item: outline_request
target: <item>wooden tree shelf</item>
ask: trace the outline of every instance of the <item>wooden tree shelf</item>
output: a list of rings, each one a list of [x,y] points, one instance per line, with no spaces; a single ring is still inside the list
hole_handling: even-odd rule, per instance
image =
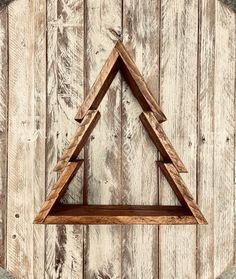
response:
[[[62,172],[60,177],[53,187],[41,209],[34,221],[35,224],[206,224],[207,222],[184,182],[180,175],[183,172],[187,172],[187,170],[161,126],[161,123],[166,120],[165,116],[149,89],[142,76],[122,43],[118,41],[111,53],[87,96],[76,115],[75,120],[80,123],[78,128],[68,147],[67,147],[53,170]],[[136,98],[144,111],[140,116],[140,119],[153,142],[161,154],[162,160],[157,165],[160,169],[172,188],[178,199],[181,205],[177,206],[139,205],[66,205],[59,202],[68,188],[71,181],[83,163],[83,160],[77,160],[78,156],[100,118],[100,114],[98,108],[112,81],[119,70],[127,82]]]

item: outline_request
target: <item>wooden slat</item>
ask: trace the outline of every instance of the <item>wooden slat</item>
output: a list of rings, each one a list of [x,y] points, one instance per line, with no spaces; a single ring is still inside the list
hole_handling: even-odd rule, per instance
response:
[[[158,165],[175,193],[182,205],[185,206],[190,209],[196,220],[199,224],[207,224],[207,222],[194,200],[191,194],[187,188],[183,180],[176,169],[173,164],[169,163],[157,162]]]
[[[37,139],[33,139],[34,156],[32,159],[34,166],[34,172],[32,182],[34,206],[33,216],[36,215],[45,199],[45,178],[46,172],[45,168],[46,164],[45,157],[46,127],[46,79],[46,28],[47,30],[46,21],[46,0],[35,0],[32,9],[34,13],[30,16],[34,22],[34,31],[32,37],[34,48],[34,101],[35,99],[34,111],[35,117],[33,133],[37,135]],[[33,226],[33,254],[32,258],[33,266],[33,278],[37,279],[41,279],[42,274],[44,274],[45,264],[45,229],[40,226]],[[34,216],[33,218],[28,223],[32,224]],[[27,94],[32,95],[31,90]],[[32,178],[32,172],[28,175]],[[32,117],[30,113],[28,117]]]
[[[9,7],[9,73],[8,138],[8,186],[7,209],[7,269],[11,272],[14,277],[23,278],[41,278],[44,271],[44,228],[34,228],[32,224],[34,213],[39,207],[44,198],[45,164],[45,133],[46,111],[46,77],[45,73],[46,67],[46,49],[45,45],[46,41],[45,23],[46,1],[31,1],[20,0],[12,3]]]
[[[197,270],[197,279],[216,278],[214,275],[214,249],[211,248],[214,247],[214,156],[213,158],[214,150],[214,72],[215,50],[215,0],[206,1],[202,0],[198,3],[200,4],[199,31],[199,47],[200,49],[198,67],[199,77],[198,81],[199,87],[199,96],[198,100],[199,114],[199,133],[198,144],[199,148],[198,155],[198,185],[197,189],[198,199],[198,204],[208,222],[208,226],[198,226],[197,229]]]
[[[84,146],[88,138],[92,132],[100,117],[100,115],[99,111],[91,111],[90,109],[86,115],[83,120],[76,132],[75,136],[74,136],[69,145],[64,152],[54,169],[54,171],[59,171],[63,169],[67,164],[67,162],[75,160]]]
[[[175,150],[172,145],[161,126],[157,120],[154,116],[153,112],[144,112],[140,115],[140,119],[142,122],[153,142],[156,146],[159,151],[165,162],[172,162],[175,166],[179,173],[180,172],[187,172],[187,170],[176,151]]]
[[[198,63],[197,59],[198,47],[198,1],[172,0],[174,1],[161,0],[161,14],[160,18],[162,27],[160,37],[161,44],[160,51],[160,105],[169,119],[162,126],[168,137],[188,169],[188,174],[183,174],[184,180],[194,198],[196,198],[197,176],[196,162],[197,158],[197,114],[197,69]],[[159,274],[160,278],[187,278],[196,279],[197,258],[196,257],[196,227],[182,226],[161,226],[159,237]],[[160,178],[160,204],[176,204],[179,203],[161,173]]]
[[[0,206],[0,266],[5,268],[6,260],[6,208],[7,186],[7,110],[8,88],[8,63],[7,65],[8,54],[7,31],[8,33],[7,13],[7,9],[2,9],[0,12],[0,42],[1,40],[0,49],[0,103],[0,155],[1,159],[0,170]]]
[[[115,47],[119,53],[122,59],[121,68],[122,73],[124,77],[129,85],[132,91],[132,92],[139,102],[143,109],[144,110],[152,110],[155,116],[160,123],[166,120],[166,118],[149,89],[146,83],[143,78],[134,62],[122,43],[118,41]]]
[[[75,175],[82,164],[84,160],[80,160],[76,162],[69,162],[62,173],[55,185],[53,187],[47,198],[40,211],[35,218],[34,223],[36,224],[43,223],[43,222],[56,203],[59,202],[62,197],[65,193],[70,183]]]
[[[122,88],[122,181],[121,187],[123,204],[138,204],[149,205],[158,204],[158,176],[157,167],[155,163],[158,157],[158,153],[149,136],[138,117],[143,110],[130,88],[129,84],[123,81]],[[159,63],[160,59],[159,54],[160,10],[160,1],[148,0],[144,1],[135,0],[131,1],[123,1],[123,43],[132,59],[140,71],[156,103],[159,99]],[[122,269],[121,278],[159,278],[158,257],[158,249],[159,245],[158,236],[159,226],[136,225],[122,226],[122,252],[121,261]],[[153,26],[149,29],[147,26]]]
[[[214,218],[214,277],[216,278],[228,267],[235,263],[235,215],[233,209],[235,205],[235,183],[232,171],[235,164],[234,150],[235,152],[235,83],[236,39],[236,35],[235,14],[219,1],[216,1],[215,20],[215,57],[214,90]]]
[[[101,114],[101,118],[94,130],[87,148],[85,156],[85,185],[87,194],[84,200],[89,204],[116,204],[120,202],[121,168],[121,107],[121,87],[120,74],[118,73],[108,90],[100,105],[99,110]],[[118,36],[121,35],[122,29],[122,1],[104,0],[99,1],[89,0],[86,3],[86,19],[85,26],[87,34],[85,44],[86,77],[85,92],[86,94],[99,73],[102,66],[113,48]],[[121,265],[120,261],[121,249],[121,238],[119,226],[96,226],[84,226],[84,278],[119,278],[121,273]]]
[[[102,216],[71,216],[68,222],[68,216],[58,216],[50,215],[45,219],[45,224],[59,224],[57,223],[66,224],[84,224],[91,225],[100,224],[98,225],[104,224],[109,225],[107,224],[114,225],[126,225],[124,224],[131,225],[145,225],[143,224],[156,225],[167,224],[172,225],[189,224],[196,224],[196,220],[191,216],[185,216],[181,217],[177,216],[151,216],[153,217],[147,216],[134,216],[130,217],[124,216],[106,217]]]
[[[89,93],[84,101],[81,106],[75,118],[75,120],[80,121],[78,122],[82,121],[85,116],[89,110],[93,110],[97,109],[99,105],[107,91],[112,81],[116,75],[118,70],[119,65],[118,61],[119,55],[115,48],[111,51],[111,52],[100,72],[95,81]]]
[[[58,178],[58,174],[52,171],[76,131],[78,127],[78,123],[74,121],[74,117],[83,99],[84,71],[84,1],[80,0],[47,0],[47,36],[48,40],[47,47],[47,131],[47,141],[46,145],[47,149],[46,184],[48,194],[52,187],[56,182]],[[67,278],[69,273],[70,278],[82,278],[83,270],[83,227],[78,225],[54,225],[52,226],[46,226],[45,267],[45,278]],[[63,198],[63,203],[82,203],[83,164],[71,182]],[[83,151],[81,151],[79,158],[83,158]]]
[[[190,215],[190,211],[185,209],[180,206],[123,206],[117,205],[113,206],[105,205],[93,205],[89,206],[79,205],[62,205],[49,214],[44,223],[50,223],[61,222],[67,224],[73,223],[73,222],[81,224],[160,224],[164,223],[171,224],[180,224],[185,222],[189,224],[196,224],[196,220]]]

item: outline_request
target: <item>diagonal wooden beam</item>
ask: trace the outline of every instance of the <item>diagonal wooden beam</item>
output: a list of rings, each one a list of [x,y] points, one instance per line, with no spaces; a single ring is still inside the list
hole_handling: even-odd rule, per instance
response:
[[[100,72],[91,89],[89,93],[82,104],[75,118],[76,121],[81,122],[89,110],[93,110],[97,109],[100,103],[108,89],[111,83],[118,71],[119,65],[119,54],[115,48],[114,48],[108,58]]]
[[[82,164],[84,160],[79,160],[75,162],[69,162],[60,176],[58,180],[54,186],[53,187],[51,191],[43,205],[40,211],[37,215],[34,221],[35,224],[39,224],[44,222],[44,221],[55,204],[60,201],[60,200],[65,193],[71,181],[75,175]]]
[[[87,140],[94,128],[98,121],[100,117],[100,115],[99,111],[93,110],[89,110],[80,125],[76,132],[75,136],[72,139],[69,145],[65,150],[62,156],[58,162],[54,169],[54,171],[59,171],[63,169],[67,164],[68,161],[75,160],[84,146]]]
[[[159,106],[157,102],[150,91],[147,85],[137,67],[129,54],[125,48],[121,41],[118,41],[115,47],[117,50],[121,58],[122,62],[120,66],[121,67],[121,71],[123,75],[131,89],[132,92],[137,99],[141,106],[145,111],[151,110],[154,114],[157,119],[160,123],[166,121],[166,117]]]
[[[140,114],[140,119],[147,131],[150,137],[157,148],[161,154],[165,162],[172,162],[175,166],[179,173],[180,172],[187,172],[187,170],[185,166],[179,157],[161,126],[151,111],[147,111]]]
[[[207,224],[207,222],[205,218],[201,212],[198,206],[195,202],[191,194],[187,188],[183,180],[175,167],[172,163],[169,163],[157,162],[158,165],[178,198],[182,205],[189,209],[195,218],[198,224]]]

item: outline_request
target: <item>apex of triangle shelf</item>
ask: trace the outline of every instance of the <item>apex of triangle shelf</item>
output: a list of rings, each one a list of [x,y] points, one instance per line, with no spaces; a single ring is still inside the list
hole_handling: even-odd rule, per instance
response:
[[[187,169],[175,150],[167,136],[162,128],[161,123],[166,120],[165,116],[149,89],[138,69],[121,41],[118,41],[112,51],[101,70],[90,91],[80,108],[75,118],[80,123],[73,138],[55,167],[54,170],[62,173],[53,187],[37,216],[34,221],[35,224],[170,224],[207,224],[207,222],[180,175],[183,172],[187,172]],[[156,163],[160,169],[173,190],[181,205],[180,206],[158,205],[87,205],[85,200],[83,204],[62,204],[60,201],[73,178],[83,163],[83,160],[78,160],[77,158],[100,118],[100,113],[97,109],[108,89],[118,70],[120,70],[136,98],[144,111],[140,115],[140,119],[154,144],[160,153],[162,160]]]

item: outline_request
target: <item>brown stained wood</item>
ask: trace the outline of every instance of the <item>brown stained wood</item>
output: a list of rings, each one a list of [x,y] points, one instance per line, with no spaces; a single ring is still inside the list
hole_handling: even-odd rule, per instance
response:
[[[166,135],[164,131],[152,112],[144,112],[140,115],[140,119],[142,122],[153,142],[161,154],[165,162],[172,162],[175,166],[179,173],[180,172],[187,172],[187,170],[185,166],[179,157],[177,153],[173,147],[170,141]]]
[[[111,83],[116,75],[118,71],[118,66],[119,60],[118,62],[119,55],[116,49],[114,48],[108,58],[105,64],[101,70],[99,74],[90,91],[85,100],[82,104],[75,118],[75,120],[81,122],[89,110],[93,110],[97,109],[100,103],[107,91]]]
[[[143,110],[152,110],[155,116],[160,123],[166,121],[166,118],[164,114],[157,103],[144,80],[137,67],[135,64],[127,51],[121,41],[118,41],[115,47],[119,53],[120,56],[122,60],[121,67],[121,71],[123,75],[130,87],[132,91],[132,92],[139,102]]]
[[[161,169],[161,170],[167,179],[182,205],[187,209],[189,209],[199,224],[205,224],[206,220],[193,200],[193,199],[185,184],[179,174],[180,171],[186,171],[186,169],[164,132],[154,115],[154,112],[149,111],[141,113],[140,118],[154,143],[159,150],[165,162],[157,162]],[[57,182],[54,186],[49,195],[41,210],[35,219],[35,223],[43,223],[49,213],[64,194],[76,172],[82,164],[82,160],[75,162],[70,162],[74,159],[75,161],[100,117],[100,113],[96,110],[88,110],[73,139],[56,166],[53,170],[60,170],[65,168],[62,174]],[[161,216],[154,220],[150,220],[145,217],[144,220],[142,214],[149,214],[144,208],[132,210],[124,206],[123,214],[128,214],[128,216],[137,214],[142,217],[141,220],[136,219],[130,220],[131,224],[143,222],[146,220],[147,224],[150,223],[163,224],[167,221],[167,224],[175,222],[179,223],[178,218],[171,218],[170,220],[165,218],[161,219]],[[114,217],[114,215],[118,216],[119,224],[123,220],[126,224],[129,220],[126,215],[120,219],[120,213],[115,207],[108,210],[108,215]],[[77,220],[78,224],[90,222],[99,222],[89,218],[90,221],[86,221],[86,216],[82,217],[77,217],[77,219],[73,218],[74,221]],[[101,214],[105,214],[104,209],[91,207],[87,207],[87,209],[92,215],[98,210],[103,210]],[[58,216],[57,220],[62,221],[65,225],[66,216]],[[112,225],[112,217],[109,221],[99,218],[100,222],[107,222]],[[77,211],[70,208],[71,209],[70,213],[74,212],[75,216]],[[165,213],[156,208],[160,215]],[[118,41],[116,47],[122,47]],[[62,205],[58,203],[58,207],[62,208]],[[180,223],[184,223],[183,219]],[[169,163],[170,160],[174,163]],[[118,222],[117,219],[113,222]]]
[[[196,220],[198,224],[207,224],[207,222],[194,200],[191,194],[187,188],[183,180],[176,169],[173,164],[169,163],[157,162],[158,165],[178,198],[182,205],[188,208],[192,213]]]
[[[46,218],[50,211],[56,203],[56,202],[60,201],[61,198],[65,193],[71,181],[75,175],[82,164],[84,160],[80,160],[76,162],[69,162],[62,173],[55,185],[53,187],[51,191],[37,216],[36,217],[34,221],[35,224],[38,224],[43,223],[44,219]]]
[[[135,206],[113,205],[93,205],[89,206],[79,205],[60,205],[60,208],[55,208],[47,217],[44,222],[46,224],[51,224],[59,222],[61,223],[70,224],[78,223],[79,224],[181,224],[185,223],[190,224],[196,224],[195,218],[191,215],[190,211],[180,206]]]
[[[117,224],[128,225],[140,224],[159,225],[163,224],[168,225],[189,224],[196,224],[196,220],[191,216],[139,216],[135,215],[130,217],[131,216],[112,216],[108,217],[100,216],[72,216],[68,218],[68,216],[63,216],[59,215],[59,216],[50,215],[45,219],[45,224],[87,224],[109,224],[113,225]]]
[[[87,140],[94,128],[100,117],[100,115],[99,111],[95,111],[91,110],[88,112],[77,130],[75,135],[61,157],[54,169],[54,171],[59,171],[66,167],[68,161],[75,160],[84,146]]]
[[[121,41],[118,41],[111,53],[102,69],[97,78],[84,102],[81,106],[75,118],[79,123],[83,119],[89,109],[97,109],[100,103],[107,91],[119,68],[128,83],[134,95],[137,99],[144,111],[145,110],[152,110],[155,116],[160,123],[166,120],[166,118],[147,86],[142,76]]]

